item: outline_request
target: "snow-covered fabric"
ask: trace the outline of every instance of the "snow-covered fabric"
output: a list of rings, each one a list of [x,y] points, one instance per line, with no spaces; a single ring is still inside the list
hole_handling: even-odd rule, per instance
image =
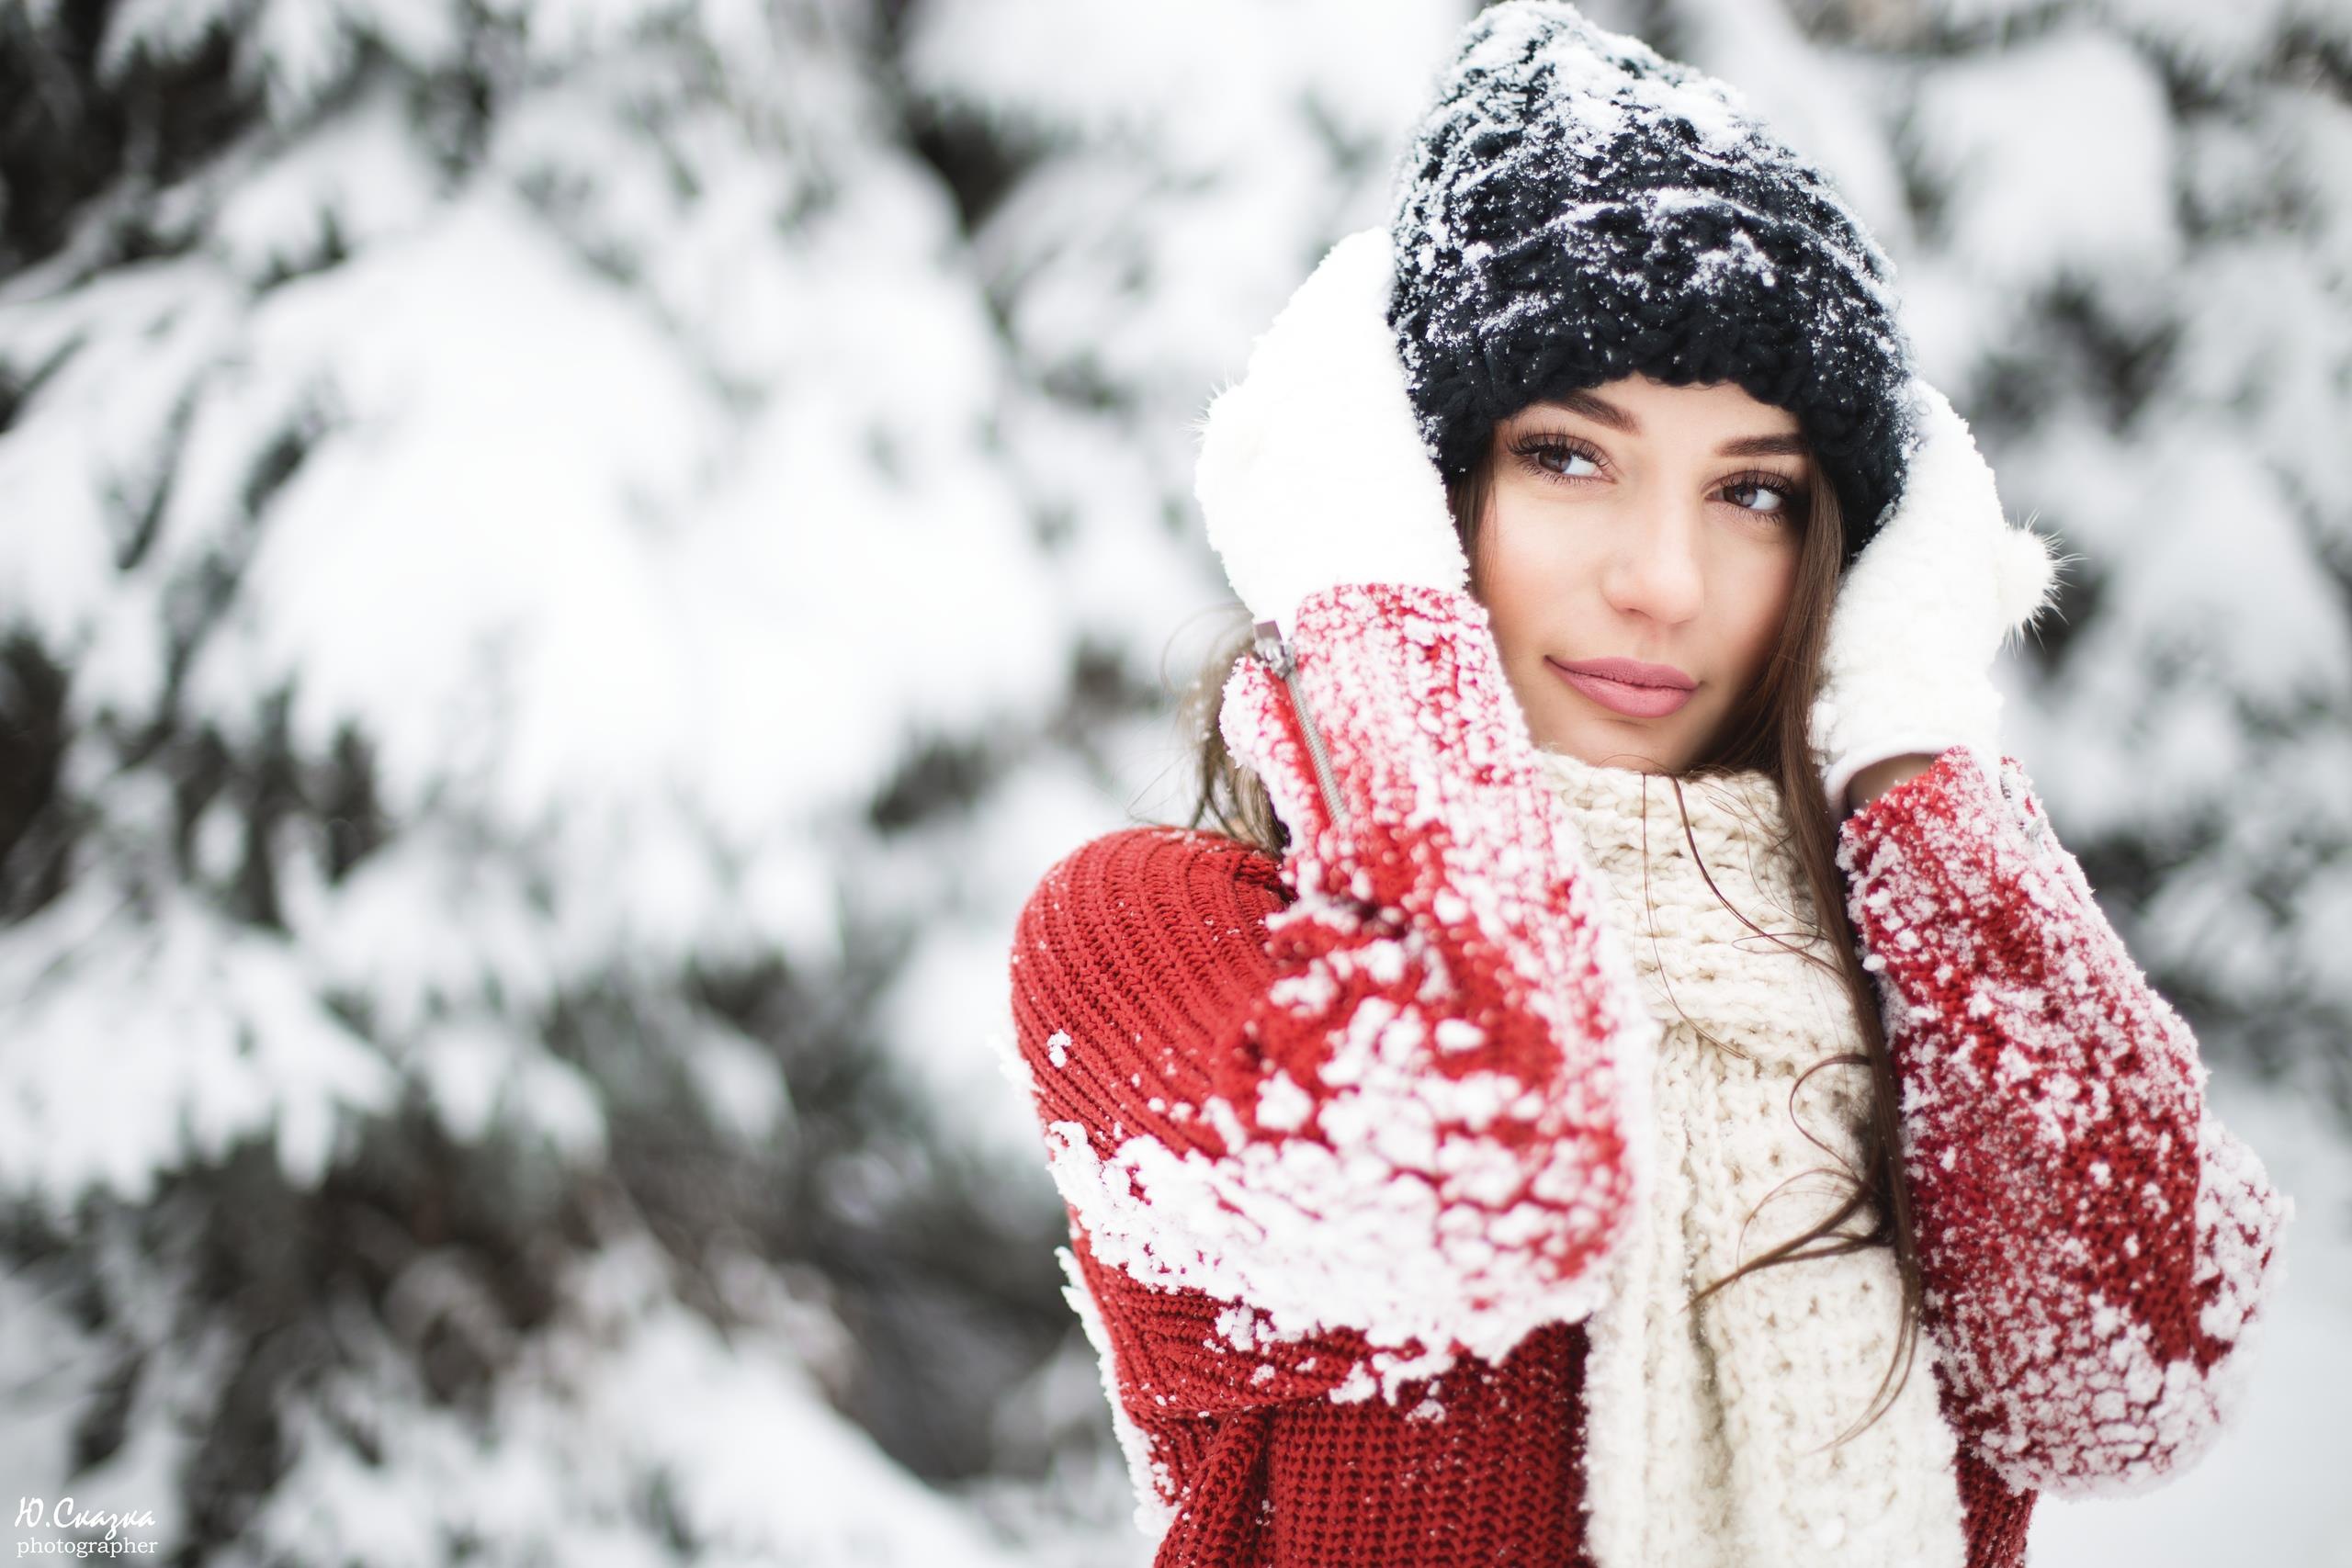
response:
[[[1999,768],[1998,716],[2003,701],[1990,670],[2005,639],[2030,626],[2053,600],[2056,574],[2048,542],[2028,528],[2010,525],[2003,514],[1993,474],[1964,422],[1939,389],[1916,378],[1905,394],[1914,400],[1917,448],[1909,455],[1905,491],[1888,523],[1842,574],[1810,716],[1810,737],[1831,810],[1842,817],[1853,776],[1879,761],[1906,754],[1934,756],[1955,745],[1967,746],[1988,774]]]
[[[1394,273],[1387,233],[1372,228],[1337,242],[1255,344],[1243,378],[1214,398],[1204,418],[1195,486],[1208,536],[1235,591],[1257,620],[1273,619],[1285,637],[1295,632],[1298,602],[1315,590],[1344,582],[1408,582],[1451,590],[1465,586],[1469,571],[1440,477],[1419,446],[1396,344],[1383,319]]]
[[[1660,56],[1638,39],[1600,29],[1559,0],[1510,0],[1484,9],[1462,31],[1456,55],[1396,170],[1392,221],[1399,275],[1389,317],[1408,367],[1425,446],[1447,479],[1462,475],[1486,448],[1493,424],[1531,401],[1639,372],[1673,384],[1731,381],[1795,413],[1839,491],[1850,560],[1901,490],[1911,349],[1898,321],[1889,265],[1871,236],[1818,170],[1777,138],[1731,85]]]
[[[1611,1266],[1611,1296],[1588,1323],[1586,1545],[1595,1563],[1749,1568],[1770,1564],[1958,1567],[1967,1559],[1953,1437],[1923,1360],[1871,1424],[1838,1448],[1831,1441],[1861,1422],[1900,1351],[1903,1280],[1886,1247],[1771,1264],[1692,1306],[1695,1292],[1836,1212],[1860,1172],[1874,1090],[1858,1021],[1804,879],[1778,780],[1761,770],[1691,778],[1676,780],[1545,751],[1542,760],[1581,832],[1611,921],[1632,953],[1645,1005],[1663,1028],[1652,1079],[1654,1178],[1642,1215]]]
[[[1571,824],[1555,807],[1498,659],[1484,607],[1466,593],[1384,583],[1323,590],[1302,604],[1292,653],[1340,784],[1341,820],[1329,817],[1292,699],[1260,661],[1235,666],[1221,718],[1233,755],[1258,773],[1295,836],[1287,870],[1298,898],[1267,925],[1286,974],[1198,1067],[1206,1080],[1147,1117],[1056,1119],[1046,1126],[1054,1174],[1100,1258],[1152,1284],[1197,1287],[1260,1314],[1259,1334],[1355,1328],[1385,1351],[1368,1363],[1384,1382],[1442,1372],[1459,1350],[1498,1359],[1540,1324],[1585,1316],[1603,1286],[1595,1264],[1617,1236],[1637,1176],[1629,1153],[1656,1028],[1627,998],[1622,955],[1601,944]]]
[[[1951,1347],[1962,1422],[1991,1466],[2015,1486],[2100,1495],[2142,1492],[2203,1451],[2228,1420],[2242,1389],[2260,1302],[2277,1284],[2272,1252],[2293,1203],[2271,1186],[2261,1161],[2213,1117],[2202,1093],[2209,1076],[2188,1024],[2147,980],[2101,912],[2078,863],[2056,840],[2037,793],[2012,757],[1989,776],[1971,752],[1958,748],[1848,819],[1839,840],[1853,919],[1882,981],[1886,1022],[1902,1084],[1902,1112],[1931,1324]]]
[[[1209,833],[1141,827],[1097,838],[1050,869],[1022,909],[1010,957],[1012,1014],[1054,1175],[1070,1208],[1072,1260],[1097,1308],[1159,1564],[1571,1562],[1583,1549],[1588,1362],[1609,1270],[1637,1214],[1654,1143],[1645,1057],[1658,1041],[1575,825],[1511,723],[1490,629],[1474,600],[1426,589],[1360,584],[1308,598],[1295,652],[1349,809],[1324,818],[1287,688],[1245,661],[1227,732],[1261,768],[1295,837],[1282,861]],[[1844,823],[1839,852],[1902,1065],[1907,1168],[1928,1272],[1939,1406],[1956,1433],[1954,1470],[1973,1566],[2021,1563],[2033,1485],[2143,1484],[2196,1453],[2226,1415],[2288,1208],[2255,1157],[2209,1120],[2193,1039],[2134,970],[2010,761],[2006,795],[1957,747]]]

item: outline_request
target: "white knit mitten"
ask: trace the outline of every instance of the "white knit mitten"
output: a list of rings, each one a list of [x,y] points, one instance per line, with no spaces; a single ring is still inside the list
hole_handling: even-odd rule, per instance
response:
[[[2008,633],[2026,629],[2054,597],[2056,572],[2047,540],[2005,521],[1989,467],[1964,423],[1939,390],[1917,378],[1910,384],[1920,431],[1895,512],[1847,570],[1836,601],[1812,714],[1812,747],[1833,812],[1843,817],[1853,775],[1874,763],[1908,753],[1938,754],[1956,744],[1969,747],[1989,777],[1999,775],[2001,756],[1997,720],[2002,697],[1989,676],[1993,662]]]
[[[1385,315],[1393,272],[1388,231],[1375,227],[1351,234],[1335,244],[1254,344],[1245,377],[1213,399],[1205,416],[1194,485],[1210,536],[1234,589],[1257,620],[1273,619],[1285,637],[1294,631],[1298,602],[1318,589],[1347,583],[1400,582],[1457,592],[1467,586],[1467,566],[1453,526],[1442,479],[1419,434],[1401,362]]]

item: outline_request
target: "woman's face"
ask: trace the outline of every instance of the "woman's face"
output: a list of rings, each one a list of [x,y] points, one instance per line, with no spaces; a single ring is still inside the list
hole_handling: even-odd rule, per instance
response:
[[[1633,376],[1521,409],[1494,431],[1488,509],[1478,535],[1477,581],[1507,674],[1537,744],[1600,765],[1678,773],[1702,758],[1740,698],[1760,676],[1781,632],[1793,593],[1814,471],[1794,415],[1727,383],[1686,388]],[[1647,684],[1621,684],[1610,672]]]

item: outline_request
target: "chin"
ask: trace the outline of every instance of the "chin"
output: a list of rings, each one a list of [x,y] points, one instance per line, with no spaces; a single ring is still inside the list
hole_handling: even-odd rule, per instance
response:
[[[1579,716],[1576,721],[1555,726],[1542,744],[1595,766],[1628,768],[1655,773],[1679,773],[1690,752],[1653,725],[1643,720]]]
[[[1679,773],[1701,752],[1693,738],[1695,723],[1688,707],[1664,719],[1652,720],[1609,713],[1563,689],[1547,670],[1538,677],[1545,702],[1521,705],[1532,740],[1541,748],[1570,755],[1591,765],[1630,768],[1657,773]]]

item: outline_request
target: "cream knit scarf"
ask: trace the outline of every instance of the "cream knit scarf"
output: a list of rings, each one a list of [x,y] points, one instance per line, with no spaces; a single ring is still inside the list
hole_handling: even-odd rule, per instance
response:
[[[1900,1394],[1868,1429],[1835,1450],[1825,1446],[1864,1416],[1896,1348],[1901,1288],[1891,1250],[1881,1247],[1761,1268],[1690,1309],[1691,1293],[1833,1212],[1846,1187],[1815,1168],[1855,1167],[1873,1081],[1860,1064],[1821,1067],[1790,1102],[1800,1074],[1825,1057],[1864,1049],[1842,983],[1740,921],[1835,962],[1835,948],[1817,931],[1778,783],[1766,772],[1681,782],[1692,837],[1726,908],[1692,858],[1671,779],[1544,751],[1543,760],[1581,829],[1606,907],[1664,1032],[1655,1066],[1649,1197],[1617,1261],[1618,1286],[1591,1321],[1586,1398],[1587,1541],[1600,1568],[1778,1568],[1781,1565],[1962,1568],[1965,1545],[1952,1432],[1938,1408],[1926,1336]],[[1867,1231],[1866,1210],[1841,1228]]]

